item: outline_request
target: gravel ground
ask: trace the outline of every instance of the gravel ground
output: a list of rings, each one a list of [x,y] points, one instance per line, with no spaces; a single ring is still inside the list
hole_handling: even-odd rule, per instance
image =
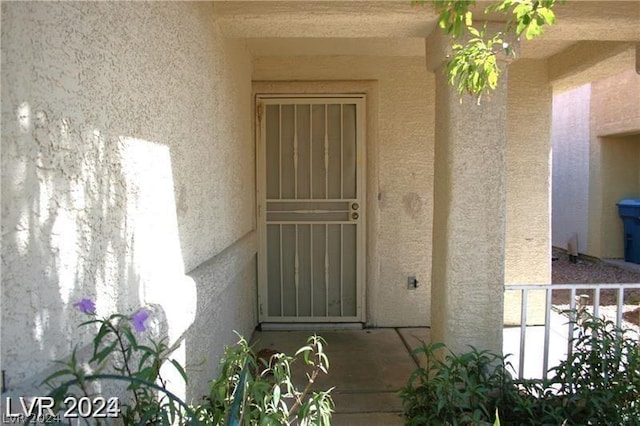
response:
[[[600,262],[580,259],[575,264],[569,261],[569,256],[562,250],[554,249],[553,256],[558,259],[552,262],[552,284],[569,283],[640,283],[640,273],[627,270]],[[625,291],[624,300],[625,310],[624,317],[627,321],[636,325],[640,325],[640,289]],[[612,306],[617,304],[617,292],[604,290],[600,294],[601,306]],[[569,304],[570,291],[557,290],[553,295],[553,305],[559,305]],[[581,291],[580,294],[587,294],[593,299],[592,291]]]

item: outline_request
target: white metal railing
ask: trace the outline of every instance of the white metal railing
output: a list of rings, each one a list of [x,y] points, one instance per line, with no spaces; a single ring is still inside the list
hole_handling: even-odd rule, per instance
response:
[[[625,289],[640,289],[640,282],[632,284],[529,284],[505,285],[505,292],[520,292],[521,297],[518,369],[518,379],[524,379],[526,351],[525,351],[527,332],[528,297],[530,292],[545,292],[544,323],[544,337],[542,367],[542,378],[546,379],[549,368],[550,340],[551,332],[551,315],[554,308],[553,302],[553,293],[560,290],[570,290],[568,317],[565,323],[567,328],[566,338],[567,344],[567,354],[571,354],[575,325],[575,313],[577,307],[584,308],[591,307],[590,311],[596,317],[600,317],[601,307],[601,290],[616,292],[615,321],[616,326],[621,327],[623,318]],[[586,303],[576,297],[579,291],[586,291],[592,290],[594,293],[593,302]]]

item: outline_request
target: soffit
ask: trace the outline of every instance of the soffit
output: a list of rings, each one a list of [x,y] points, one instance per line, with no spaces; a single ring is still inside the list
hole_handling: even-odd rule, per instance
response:
[[[425,38],[414,38],[273,38],[247,39],[247,44],[254,56],[331,56],[335,55],[354,56],[425,56]]]
[[[246,39],[249,47],[255,56],[346,55],[403,56],[424,56],[424,38],[436,28],[436,16],[431,6],[412,7],[409,0],[391,1],[224,1],[216,0],[214,4],[214,16],[219,27],[225,36]],[[583,1],[575,0],[555,7],[559,23],[546,29],[543,36],[530,41],[521,40],[520,58],[542,59],[556,55],[581,40],[640,41],[640,1]],[[477,9],[485,7],[481,2]],[[498,19],[497,15],[488,18]]]
[[[640,1],[636,0],[622,1],[583,1],[574,0],[557,6],[556,13],[558,24],[546,29],[546,35],[549,39],[564,40],[629,41],[640,41]]]
[[[331,56],[335,55],[354,56],[396,56],[400,57],[425,55],[425,38],[409,37],[407,38],[254,38],[246,39],[247,45],[255,57],[272,56]],[[552,56],[571,46],[575,42],[567,41],[538,39],[530,41],[523,41],[518,56],[522,58],[540,59]]]
[[[549,40],[543,37],[531,40],[521,40],[519,56],[523,58],[538,59],[542,59],[550,57],[566,49],[575,44],[575,41],[567,40]]]
[[[409,0],[387,1],[236,1],[216,0],[213,5],[215,18],[223,33],[228,37],[247,38],[280,37],[298,38],[303,37],[371,37],[380,38],[425,37],[435,28],[436,16],[431,6],[419,7],[411,5]],[[640,41],[640,0],[616,1],[603,1],[573,0],[555,7],[558,24],[547,28],[545,38],[549,40],[563,40],[570,41],[587,40]],[[501,15],[489,15],[489,20],[502,19]],[[476,9],[484,8],[482,2]]]
[[[435,27],[436,17],[431,7],[411,7],[409,0],[403,1],[243,1],[214,1],[214,16],[221,31],[228,37],[255,38],[286,37],[290,38],[309,37],[313,38],[322,37],[336,38],[343,37],[373,37],[377,38],[424,37]]]

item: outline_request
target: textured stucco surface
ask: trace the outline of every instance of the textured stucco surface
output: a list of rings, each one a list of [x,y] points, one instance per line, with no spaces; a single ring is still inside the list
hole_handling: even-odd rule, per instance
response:
[[[577,233],[580,253],[601,258],[621,258],[624,254],[622,222],[618,216],[616,203],[623,198],[640,198],[640,184],[638,180],[640,154],[638,140],[640,132],[640,78],[632,68],[571,90],[554,94],[553,133],[553,245],[566,248],[568,238]]]
[[[213,21],[211,4],[177,3],[2,3],[2,364],[9,388],[44,367],[49,360],[69,355],[80,317],[70,305],[84,296],[96,299],[98,315],[130,311],[146,303],[158,303],[166,316],[171,342],[191,329],[184,352],[217,354],[222,345],[232,343],[231,328],[249,335],[255,321],[255,242],[250,238],[254,225],[253,142],[251,138],[250,79],[251,58],[243,43],[224,40]],[[241,251],[237,262],[206,262],[229,249]],[[217,298],[230,294],[225,307],[213,308],[207,298]],[[193,338],[198,339],[199,351],[192,352]],[[203,324],[214,324],[204,338]]]
[[[588,238],[589,169],[590,144],[589,115],[591,99],[591,85],[588,84],[566,92],[555,94],[553,98],[553,120],[552,139],[553,143],[552,202],[552,245],[566,249],[568,241],[575,233],[578,237],[578,252],[586,253]]]
[[[588,255],[605,258],[619,258],[624,256],[623,233],[623,225],[618,215],[616,203],[623,198],[640,198],[640,188],[637,177],[640,166],[638,160],[640,146],[637,142],[640,138],[640,76],[636,74],[634,69],[629,68],[625,71],[591,83],[590,122],[590,166],[589,233]]]
[[[290,87],[323,88],[303,81],[341,81],[345,90],[368,92],[368,142],[367,313],[371,325],[429,325],[434,317],[457,344],[491,342],[500,350],[503,281],[543,281],[549,266],[542,259],[548,239],[548,201],[541,198],[547,182],[537,168],[548,170],[542,144],[533,144],[547,118],[544,99],[548,99],[541,62],[515,64],[508,97],[503,87],[487,109],[458,104],[451,94],[435,101],[435,75],[426,71],[419,40],[436,26],[432,8],[413,8],[402,2],[232,2],[206,3],[2,3],[2,364],[9,387],[44,367],[47,360],[68,355],[79,316],[70,305],[82,296],[96,298],[100,315],[156,302],[164,312],[171,340],[186,336],[179,352],[186,363],[203,366],[188,394],[199,397],[223,344],[233,341],[232,327],[247,335],[255,322],[254,147],[252,136],[251,80],[295,81]],[[635,64],[634,45],[580,40],[638,41],[639,3],[608,1],[604,15],[602,2],[577,2],[558,10],[559,21],[527,55],[548,59],[549,80],[562,89]],[[616,123],[638,92],[622,90],[621,110],[590,135],[590,163],[640,160],[633,137],[596,139],[634,130]],[[630,177],[598,170],[590,175],[590,223],[600,223],[614,196],[605,186]],[[407,289],[407,275],[416,275],[422,286],[413,292]],[[614,233],[599,228],[596,253],[602,253],[602,239]],[[434,132],[444,136],[436,159]],[[432,251],[436,289],[431,303]],[[526,94],[542,94],[529,106]],[[437,105],[443,127],[434,125]],[[434,192],[434,164],[440,169]],[[446,94],[445,82],[439,81],[439,91]]]
[[[368,121],[376,120],[377,133],[368,135],[367,148],[368,230],[367,235],[368,257],[366,297],[367,301],[367,322],[375,326],[428,325],[430,316],[430,279],[433,155],[433,100],[432,77],[425,71],[424,58],[416,57],[393,58],[358,56],[308,56],[304,57],[258,57],[254,59],[253,79],[259,81],[295,81],[294,85],[305,86],[301,80],[314,81],[339,80],[348,92],[361,91],[361,80],[376,80],[377,96],[368,96]],[[407,290],[407,278],[410,274],[416,276],[421,285],[417,290]],[[309,83],[307,87],[314,87],[314,83]],[[348,80],[355,81],[350,87]]]
[[[621,137],[604,137],[592,139],[593,144],[591,170],[597,170],[597,174],[592,175],[592,183],[590,187],[593,195],[590,199],[590,213],[589,217],[590,227],[589,246],[589,254],[602,258],[624,258],[624,245],[623,222],[619,217],[617,203],[624,198],[640,198],[640,189],[638,182],[640,135]],[[594,164],[594,157],[598,158],[597,164]]]
[[[437,16],[432,6],[427,3],[424,7],[416,7],[404,1],[335,1],[309,0],[304,2],[296,1],[233,1],[215,1],[215,11],[220,17],[222,31],[228,36],[251,38],[274,37],[425,37],[437,24]],[[545,52],[544,44],[550,40],[552,47],[557,41],[600,40],[631,41],[640,39],[640,32],[637,25],[640,14],[640,3],[635,0],[616,1],[608,0],[593,1],[577,1],[554,8],[559,23],[546,29],[537,57],[546,57],[558,51],[552,48]],[[490,21],[502,21],[504,17],[494,13]],[[481,10],[484,5],[477,5],[476,10]]]
[[[465,351],[469,345],[498,352],[502,350],[503,299],[505,268],[505,239],[506,205],[507,97],[508,78],[507,71],[503,72],[497,88],[489,98],[478,104],[468,96],[460,102],[457,94],[441,71],[444,57],[430,62],[435,72],[436,105],[435,128],[434,198],[432,284],[432,340],[446,343],[455,352]],[[448,41],[435,33],[427,43],[427,55],[436,55],[447,50]]]
[[[550,196],[551,184],[551,128],[552,90],[548,80],[546,60],[520,60],[509,65],[508,120],[508,139],[506,155],[507,170],[506,187],[505,266],[505,284],[550,284],[551,276],[550,242],[551,214]],[[517,292],[506,292],[505,297],[505,320],[506,324],[519,323],[520,311],[520,297]],[[544,294],[539,292],[530,294],[528,322],[543,323]]]
[[[505,283],[549,283],[551,276],[549,251],[550,243],[550,189],[551,185],[550,172],[552,89],[548,81],[546,61],[540,60],[520,60],[509,65],[508,119],[507,170],[506,202]]]
[[[349,1],[285,1],[270,2],[240,1],[223,1],[215,2],[214,9],[219,18],[221,31],[231,37],[259,38],[284,37],[320,37],[324,38],[339,37],[349,38],[360,37],[380,37],[387,38],[422,37],[430,32],[436,25],[435,13],[432,7],[412,7],[407,2],[389,1],[359,2]]]
[[[591,107],[593,133],[598,137],[623,135],[640,133],[640,77],[633,68],[594,82],[592,86],[593,101]]]
[[[635,43],[607,41],[591,41],[596,39],[588,41],[580,41],[549,58],[549,78],[552,82],[555,91],[560,92],[566,91],[588,83],[608,77],[635,66]],[[640,31],[637,31],[636,40],[640,41]]]
[[[196,284],[198,295],[195,320],[186,336],[185,343],[186,352],[185,363],[190,378],[189,397],[196,400],[209,392],[211,372],[217,370],[220,358],[224,352],[224,346],[237,342],[238,337],[234,332],[242,333],[248,340],[257,320],[257,310],[253,308],[256,298],[255,276],[256,272],[256,232],[250,232],[236,243],[192,271],[188,274]]]

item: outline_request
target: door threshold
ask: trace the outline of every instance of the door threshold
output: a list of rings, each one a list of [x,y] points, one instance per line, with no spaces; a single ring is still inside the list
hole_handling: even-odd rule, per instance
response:
[[[348,330],[363,329],[363,323],[279,323],[261,323],[259,327],[261,331],[285,331],[308,330]]]

